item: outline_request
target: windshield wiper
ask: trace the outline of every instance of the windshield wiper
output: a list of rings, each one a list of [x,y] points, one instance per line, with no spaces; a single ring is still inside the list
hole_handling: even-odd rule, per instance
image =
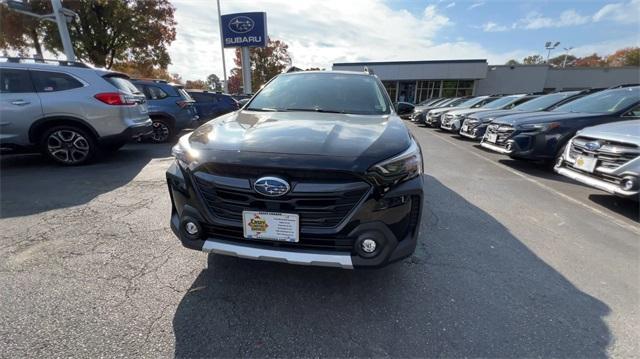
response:
[[[270,112],[274,112],[283,111],[282,109],[272,108],[248,108],[245,110],[252,111]]]
[[[344,114],[347,112],[342,111],[332,110],[328,110],[317,108],[286,108],[285,111],[301,111],[310,112],[329,113],[333,113]]]

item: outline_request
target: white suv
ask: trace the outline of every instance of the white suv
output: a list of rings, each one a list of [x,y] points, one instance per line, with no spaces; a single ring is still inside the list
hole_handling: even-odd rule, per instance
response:
[[[128,79],[128,75],[95,68],[76,62],[14,58],[4,58],[0,65],[0,148],[3,152],[19,152],[38,150],[60,164],[69,165],[80,165],[90,162],[99,152],[116,150],[133,138],[151,133],[152,129],[145,98]]]

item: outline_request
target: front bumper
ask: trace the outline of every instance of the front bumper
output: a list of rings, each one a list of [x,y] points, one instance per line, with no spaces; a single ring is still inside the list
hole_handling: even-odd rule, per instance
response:
[[[555,165],[554,170],[559,174],[595,188],[602,190],[609,193],[625,197],[637,198],[640,192],[638,190],[634,191],[626,191],[624,190],[614,183],[608,182],[581,172],[571,169],[561,163],[560,165]]]
[[[399,206],[375,211],[374,208],[379,201],[373,191],[369,191],[340,224],[334,227],[321,229],[301,227],[299,243],[290,243],[265,240],[255,240],[245,239],[242,234],[242,222],[232,223],[214,216],[194,184],[193,175],[173,163],[166,173],[172,204],[171,228],[185,247],[206,252],[252,259],[306,265],[344,268],[381,267],[409,256],[414,252],[417,243],[422,207],[423,190],[421,177],[416,177],[397,186],[385,193],[383,198],[387,199],[403,196],[411,200]],[[374,255],[364,255],[358,249],[358,244],[366,238],[374,238],[379,246]],[[184,229],[184,223],[188,220],[197,222],[203,229],[198,237],[189,236]],[[339,247],[310,245],[312,239],[315,244],[324,241],[328,243],[341,243]]]
[[[460,120],[458,119],[452,119],[454,120],[445,121],[441,123],[440,128],[446,130],[450,132],[455,132],[459,131],[460,127]]]
[[[491,143],[490,142],[482,141],[481,144],[482,147],[498,153],[509,155],[513,153],[513,151],[504,147],[499,146]]]

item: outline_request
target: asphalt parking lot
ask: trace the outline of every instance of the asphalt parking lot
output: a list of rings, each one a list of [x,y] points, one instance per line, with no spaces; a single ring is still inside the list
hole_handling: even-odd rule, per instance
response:
[[[551,357],[634,357],[640,352],[640,250],[638,205],[565,180],[534,164],[516,162],[480,149],[475,143],[456,139],[453,135],[408,124],[422,145],[425,158],[426,203],[419,246],[412,258],[381,270],[352,271],[294,266],[207,255],[182,248],[169,229],[170,204],[163,172],[171,162],[168,145],[130,144],[107,160],[87,167],[63,168],[49,163],[39,156],[13,156],[0,159],[1,200],[0,239],[0,357],[46,356],[51,357],[139,356],[146,357],[326,356]]]

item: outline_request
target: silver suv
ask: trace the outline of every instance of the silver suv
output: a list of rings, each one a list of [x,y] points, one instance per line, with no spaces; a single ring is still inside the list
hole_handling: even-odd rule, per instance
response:
[[[630,120],[589,127],[578,132],[575,137],[570,140],[556,166],[555,171],[562,175],[612,194],[637,200],[640,192],[640,120]]]
[[[100,153],[118,149],[131,139],[151,133],[152,129],[145,98],[128,79],[125,74],[92,68],[81,63],[52,60],[42,60],[15,58],[6,58],[0,64],[0,148],[3,152],[21,152],[38,150],[56,162],[66,165],[78,165],[90,162]]]

